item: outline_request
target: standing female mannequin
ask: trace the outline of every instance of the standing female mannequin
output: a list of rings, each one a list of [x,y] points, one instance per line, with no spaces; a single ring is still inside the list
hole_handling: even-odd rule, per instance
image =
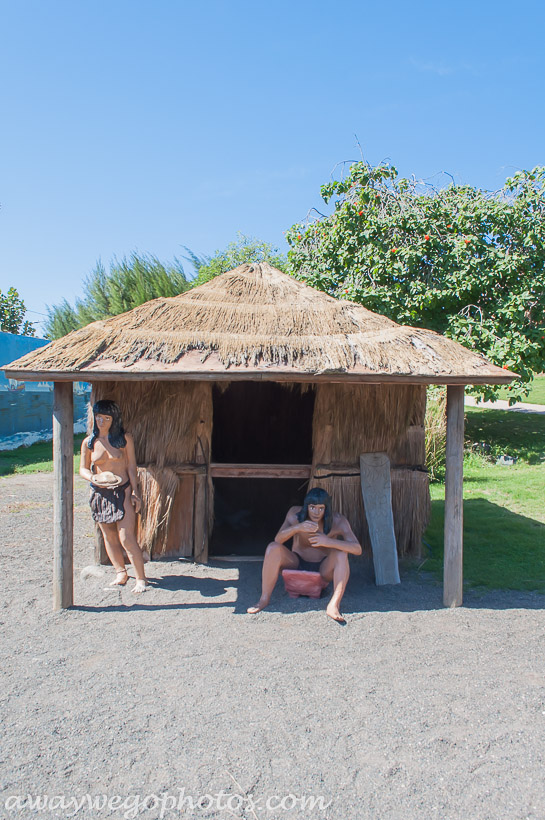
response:
[[[145,591],[147,585],[144,568],[144,559],[136,538],[136,514],[141,508],[141,499],[139,494],[133,437],[123,431],[120,408],[113,401],[101,400],[93,405],[94,424],[93,433],[82,441],[80,475],[91,483],[90,505],[93,519],[98,523],[104,538],[106,551],[116,571],[116,579],[110,586],[124,586],[128,580],[123,549],[127,553],[136,575],[136,583],[132,591],[137,594]]]

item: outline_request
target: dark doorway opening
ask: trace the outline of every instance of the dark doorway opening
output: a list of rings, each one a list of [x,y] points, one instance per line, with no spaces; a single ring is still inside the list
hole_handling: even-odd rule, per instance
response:
[[[291,464],[312,465],[312,426],[315,394],[312,388],[302,391],[299,385],[288,388],[272,382],[233,382],[225,391],[215,387],[213,395],[213,426],[211,462],[226,464]],[[209,549],[211,555],[260,555],[278,531],[290,506],[301,504],[309,483],[302,478],[214,478],[214,523]]]
[[[214,482],[214,526],[209,547],[210,556],[216,556],[236,554],[241,555],[263,555],[268,543],[272,541],[280,528],[290,507],[301,503],[306,492],[308,482],[300,479],[236,479],[216,478]]]
[[[312,424],[315,394],[312,388],[302,392],[299,384],[289,388],[273,382],[233,382],[224,392],[215,386],[213,396],[212,461],[224,463],[312,464]]]

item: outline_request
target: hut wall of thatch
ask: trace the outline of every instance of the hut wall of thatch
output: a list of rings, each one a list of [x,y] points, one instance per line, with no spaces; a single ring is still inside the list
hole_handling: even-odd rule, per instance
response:
[[[391,460],[392,502],[395,528],[399,555],[420,553],[422,535],[428,522],[430,507],[428,478],[425,468],[424,421],[426,402],[426,387],[419,385],[404,385],[326,384],[317,386],[313,426],[313,458],[311,486],[321,486],[331,494],[335,508],[346,516],[363,546],[370,550],[369,537],[359,478],[359,455],[368,452],[386,452]]]
[[[175,381],[169,382],[98,382],[94,384],[91,403],[101,399],[111,399],[119,405],[126,429],[133,435],[143,502],[139,522],[138,537],[141,545],[157,558],[172,555],[190,556],[194,554],[194,543],[196,518],[194,512],[196,475],[180,472],[180,466],[186,464],[202,464],[204,471],[209,462],[212,427],[212,387],[210,382]],[[207,522],[208,527],[213,506],[211,484],[206,494]]]
[[[156,558],[171,556],[199,556],[202,541],[212,532],[214,508],[213,483],[208,470],[211,457],[213,413],[213,382],[175,381],[169,382],[96,382],[93,388],[92,402],[104,397],[116,401],[121,409],[125,426],[133,434],[143,501],[138,532],[139,542]],[[419,554],[423,532],[428,522],[430,506],[428,478],[425,468],[424,423],[426,392],[424,386],[411,385],[315,384],[312,442],[313,458],[309,487],[322,486],[332,495],[334,507],[347,517],[362,544],[370,550],[370,544],[359,478],[359,455],[366,452],[386,452],[391,460],[392,498],[395,531],[400,555]],[[202,475],[184,472],[183,465],[197,465]]]

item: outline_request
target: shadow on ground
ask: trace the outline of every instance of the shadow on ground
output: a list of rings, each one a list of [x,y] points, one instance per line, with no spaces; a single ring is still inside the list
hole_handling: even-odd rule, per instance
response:
[[[130,612],[136,610],[224,610],[253,619],[263,617],[270,613],[290,615],[324,611],[331,592],[331,584],[319,600],[302,596],[296,599],[288,597],[280,578],[269,605],[263,615],[249,616],[245,610],[259,599],[261,584],[261,562],[232,561],[212,561],[206,565],[199,565],[199,575],[194,574],[195,565],[188,562],[154,562],[150,567],[164,568],[166,574],[161,578],[151,579],[151,591],[146,596],[127,605],[119,602],[94,606],[75,606],[75,610],[93,612]],[[363,557],[351,561],[351,578],[343,600],[342,611],[348,616],[376,612],[417,612],[443,609],[442,584],[434,574],[418,570],[418,564],[403,562],[401,570],[401,585],[375,586],[372,561]],[[469,588],[464,591],[464,606],[471,608],[496,609],[545,609],[545,596],[536,591],[522,591],[476,588]],[[163,593],[171,593],[176,600],[166,601]],[[181,572],[168,573],[171,565]],[[225,579],[226,571],[233,576]]]

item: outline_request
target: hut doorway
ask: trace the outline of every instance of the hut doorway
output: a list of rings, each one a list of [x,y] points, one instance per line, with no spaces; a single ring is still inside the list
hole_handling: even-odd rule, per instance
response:
[[[233,382],[225,389],[215,387],[213,393],[213,422],[211,464],[214,486],[214,524],[209,550],[211,555],[261,555],[278,530],[289,507],[301,502],[309,480],[301,475],[294,477],[289,465],[304,465],[308,467],[312,464],[312,426],[314,407],[314,390],[283,386],[272,382]]]

